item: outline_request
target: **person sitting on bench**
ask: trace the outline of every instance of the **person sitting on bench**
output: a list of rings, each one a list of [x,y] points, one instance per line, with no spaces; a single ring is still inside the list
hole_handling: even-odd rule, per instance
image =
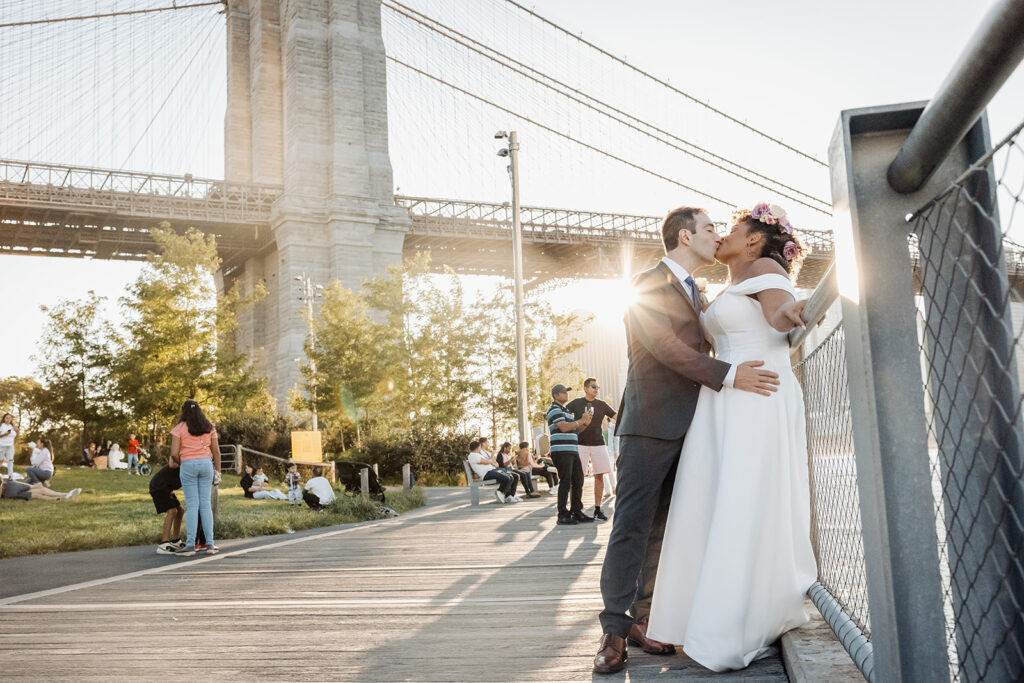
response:
[[[515,495],[518,477],[497,469],[498,464],[496,459],[482,452],[480,441],[475,440],[470,443],[470,451],[468,458],[470,466],[475,474],[483,481],[494,480],[498,482],[498,489],[494,492],[499,503],[517,503],[522,501]]]

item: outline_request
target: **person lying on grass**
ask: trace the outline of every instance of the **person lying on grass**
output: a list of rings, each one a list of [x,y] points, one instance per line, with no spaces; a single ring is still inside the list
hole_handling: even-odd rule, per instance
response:
[[[31,484],[7,480],[0,487],[0,498],[9,499],[32,500],[47,500],[51,501],[64,500],[70,500],[77,497],[81,492],[82,488],[76,488],[68,492],[58,492],[45,487],[42,483],[35,483]]]

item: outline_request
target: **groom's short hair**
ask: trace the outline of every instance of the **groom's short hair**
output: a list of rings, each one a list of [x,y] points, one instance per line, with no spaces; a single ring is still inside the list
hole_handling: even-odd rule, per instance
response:
[[[661,228],[663,244],[666,253],[674,249],[678,246],[680,231],[684,229],[694,234],[696,233],[696,216],[700,214],[707,214],[706,210],[701,208],[684,206],[670,211],[663,220]]]

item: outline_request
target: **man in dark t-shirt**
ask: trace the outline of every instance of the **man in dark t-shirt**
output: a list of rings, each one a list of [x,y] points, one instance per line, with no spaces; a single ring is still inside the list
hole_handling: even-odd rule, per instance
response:
[[[600,509],[604,493],[604,475],[612,472],[612,461],[603,436],[603,423],[605,418],[615,418],[616,412],[607,403],[597,398],[599,387],[597,378],[587,378],[584,383],[584,395],[569,402],[566,407],[577,420],[589,411],[593,416],[588,426],[579,433],[579,455],[583,471],[586,472],[588,461],[592,466],[594,481],[595,507],[594,518],[600,520],[608,519]]]

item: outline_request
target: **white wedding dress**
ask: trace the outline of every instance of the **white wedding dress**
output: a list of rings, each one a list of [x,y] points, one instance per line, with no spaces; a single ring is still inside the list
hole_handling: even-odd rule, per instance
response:
[[[805,623],[804,594],[816,579],[816,565],[810,541],[810,511],[803,393],[791,369],[787,337],[767,324],[758,301],[748,296],[770,288],[794,292],[788,277],[768,273],[730,286],[713,302],[701,319],[713,338],[719,359],[735,364],[752,360],[764,360],[766,369],[779,373],[781,385],[771,398],[725,387],[719,392],[702,387],[693,421],[684,441],[668,515],[647,635],[659,641],[681,645],[688,656],[713,671],[741,669],[765,654],[782,633]]]

